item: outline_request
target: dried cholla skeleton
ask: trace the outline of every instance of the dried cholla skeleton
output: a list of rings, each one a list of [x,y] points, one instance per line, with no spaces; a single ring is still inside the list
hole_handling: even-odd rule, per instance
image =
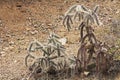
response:
[[[108,62],[109,59],[112,60],[112,59],[110,59],[111,57],[107,57],[111,55],[110,54],[109,55],[107,51],[109,48],[105,46],[107,45],[102,45],[102,43],[97,40],[94,34],[94,28],[93,30],[92,25],[91,23],[92,23],[96,22],[98,26],[99,24],[98,20],[96,16],[98,14],[95,14],[93,18],[88,14],[81,23],[79,27],[80,31],[80,37],[81,35],[80,41],[81,45],[78,51],[78,53],[77,57],[81,64],[80,63],[81,67],[82,65],[83,71],[86,70],[87,70],[87,68],[90,64],[90,63],[94,56],[95,60],[96,63],[94,63],[96,66],[96,72],[99,73],[100,71],[104,71],[107,67],[110,62],[109,60]],[[98,8],[98,7],[97,5],[93,11],[93,15],[95,11],[96,12]],[[85,32],[84,30],[85,27]],[[90,20],[91,22],[90,24]],[[86,40],[87,39],[89,40]]]
[[[69,32],[71,28],[72,28],[71,23],[73,24],[73,19],[75,22],[76,17],[78,17],[80,22],[78,28],[80,31],[80,42],[81,44],[79,49],[78,52],[76,60],[76,65],[77,69],[81,68],[83,72],[89,69],[88,68],[88,67],[93,66],[95,68],[96,66],[96,71],[97,73],[101,73],[105,71],[107,71],[108,67],[109,67],[113,60],[113,55],[114,57],[115,51],[114,54],[112,54],[108,51],[110,51],[110,47],[106,45],[107,44],[101,42],[97,40],[94,34],[94,29],[92,28],[93,24],[95,24],[99,26],[100,24],[101,26],[101,23],[98,18],[97,13],[98,9],[98,5],[92,10],[88,9],[82,5],[73,5],[73,6],[69,8],[67,12],[65,13],[65,17],[63,21],[63,26],[64,24],[65,28],[66,26]]]

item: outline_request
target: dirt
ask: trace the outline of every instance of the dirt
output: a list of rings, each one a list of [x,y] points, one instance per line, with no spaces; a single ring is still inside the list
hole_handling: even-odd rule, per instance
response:
[[[30,42],[36,39],[43,42],[44,41],[45,41],[49,34],[49,32],[53,31],[58,34],[62,37],[66,37],[68,40],[66,45],[67,50],[66,52],[70,54],[76,54],[79,46],[79,32],[74,30],[70,31],[72,32],[67,32],[67,31],[63,26],[62,24],[63,16],[65,12],[71,5],[78,4],[82,4],[86,6],[91,8],[98,4],[100,7],[100,11],[99,15],[100,19],[103,23],[105,26],[101,27],[103,28],[106,27],[104,28],[110,27],[109,24],[115,19],[120,19],[120,1],[118,0],[111,1],[105,0],[107,1],[102,1],[92,0],[88,2],[83,0],[40,0],[36,1],[34,0],[31,2],[28,0],[23,1],[7,0],[2,0],[4,1],[0,1],[0,80],[24,80],[24,78],[28,77],[29,71],[24,62],[25,57],[27,54],[27,48]],[[101,29],[98,28],[99,33],[102,35]],[[116,80],[120,80],[120,77],[117,77]]]

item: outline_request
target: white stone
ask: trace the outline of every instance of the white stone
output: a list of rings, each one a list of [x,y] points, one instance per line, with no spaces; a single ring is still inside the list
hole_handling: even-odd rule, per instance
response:
[[[61,42],[62,45],[65,45],[67,41],[67,39],[66,38],[62,38],[57,41]]]
[[[87,76],[89,76],[87,75],[91,72],[85,71],[84,70],[84,75]]]
[[[6,53],[3,51],[1,52],[0,53],[2,54]]]

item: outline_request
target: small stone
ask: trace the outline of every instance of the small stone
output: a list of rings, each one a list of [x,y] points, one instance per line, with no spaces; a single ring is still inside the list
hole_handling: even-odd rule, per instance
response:
[[[61,42],[62,45],[65,45],[67,41],[67,39],[66,38],[62,38],[57,41]]]
[[[31,34],[34,35],[38,33],[38,31],[36,29],[35,31],[31,31]]]
[[[14,43],[15,42],[11,41],[10,40],[9,45],[14,45]]]
[[[105,48],[103,46],[101,50],[104,52],[106,52],[109,51]]]
[[[116,14],[120,13],[120,10],[118,10],[117,9]]]
[[[18,60],[14,60],[14,63],[18,62],[16,61]]]
[[[52,26],[52,24],[48,24],[48,26]]]
[[[117,48],[119,48],[119,46],[114,46]]]
[[[5,54],[0,55],[3,57],[7,55]]]
[[[1,53],[0,51],[0,55],[3,57],[6,55],[4,51],[2,51]]]
[[[1,52],[0,53],[0,54],[4,54],[6,52],[3,51]]]
[[[37,27],[38,27],[38,24],[35,24],[32,26]]]
[[[30,27],[26,27],[26,30],[29,31],[32,29]]]
[[[10,48],[6,47],[2,49],[4,50],[2,51],[6,51]]]
[[[65,4],[69,3],[68,2],[68,0],[65,0],[64,3]]]
[[[22,78],[21,80],[28,80],[26,78]]]
[[[108,21],[112,21],[112,18],[108,18]]]
[[[87,76],[88,76],[90,72],[86,71],[84,71],[84,75]]]
[[[6,37],[11,37],[11,35],[7,34],[6,33]]]

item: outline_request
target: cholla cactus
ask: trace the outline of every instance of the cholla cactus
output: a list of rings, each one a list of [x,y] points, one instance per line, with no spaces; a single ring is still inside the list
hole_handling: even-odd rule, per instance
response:
[[[86,25],[97,24],[95,25],[100,25],[101,24],[99,20],[97,15],[98,9],[98,5],[96,6],[95,7],[93,10],[88,9],[82,5],[73,5],[73,6],[69,8],[67,12],[65,13],[65,17],[63,21],[63,25],[68,29],[69,32],[72,27],[71,24],[73,24],[73,20],[71,19],[74,19],[74,21],[77,17],[78,15],[79,21],[84,22],[86,22]]]
[[[29,57],[35,59],[36,57],[30,53],[35,52],[35,50],[42,49],[44,47],[43,44],[42,44],[36,40],[32,42],[31,42],[27,50],[28,53],[26,57],[25,58],[25,65],[28,66],[27,61]]]
[[[41,68],[43,73],[48,71],[51,66],[58,70],[59,69],[64,69],[66,64],[65,63],[65,56],[64,58],[65,54],[65,49],[61,42],[59,42],[60,37],[57,35],[53,33],[51,34],[50,35],[48,39],[48,42],[43,44],[40,42],[36,40],[30,43],[30,46],[28,48],[28,54],[25,59],[25,63],[27,67],[28,65],[28,59],[30,58],[34,59],[32,65],[30,66],[30,70],[32,70],[32,73],[35,73],[37,69],[35,68]],[[31,54],[31,52],[34,52],[35,54],[36,50],[39,50],[41,54],[42,55],[37,56],[37,57]],[[63,61],[57,60],[59,59],[63,59]],[[59,62],[56,62],[57,61]]]
[[[61,44],[58,40],[61,38],[59,36],[53,33],[52,32],[49,36],[48,40],[48,44],[51,44],[57,46],[55,45],[60,44],[61,46]]]
[[[63,23],[64,26],[67,27],[67,28],[69,32],[72,27],[70,23],[72,23],[72,25],[77,17],[78,17],[80,22],[79,23],[78,29],[80,30],[80,42],[81,44],[79,49],[78,52],[76,60],[76,67],[81,68],[82,68],[83,71],[88,70],[88,66],[92,63],[92,64],[94,63],[96,68],[96,72],[98,73],[102,73],[101,72],[106,70],[107,66],[109,66],[109,65],[113,59],[112,60],[113,56],[114,55],[110,55],[108,51],[110,48],[105,46],[108,46],[105,44],[103,44],[97,40],[94,34],[94,28],[93,30],[92,26],[97,25],[101,25],[100,21],[99,20],[97,14],[99,5],[95,6],[93,10],[91,10],[87,8],[82,5],[73,5],[72,7],[68,9],[69,10],[65,13],[65,17]],[[93,60],[93,56],[95,57],[94,62],[90,62]]]
[[[76,21],[74,20],[78,17],[80,22],[80,26],[79,24],[78,29],[80,30],[80,34],[81,38],[80,39],[81,45],[79,50],[78,51],[77,58],[77,62],[78,60],[80,64],[84,71],[85,70],[86,70],[89,63],[92,57],[93,53],[95,53],[95,48],[94,50],[96,43],[97,45],[97,40],[93,32],[94,31],[92,27],[91,26],[91,25],[96,24],[96,25],[100,25],[100,24],[97,14],[98,9],[98,5],[96,6],[95,7],[93,10],[91,10],[87,8],[82,5],[73,5],[73,6],[69,8],[67,12],[65,13],[65,17],[63,21],[63,26],[64,24],[65,28],[66,26],[69,32],[71,28],[72,28],[71,23],[73,24],[73,20]],[[88,43],[86,39],[88,38]],[[84,30],[85,28],[85,32]]]

